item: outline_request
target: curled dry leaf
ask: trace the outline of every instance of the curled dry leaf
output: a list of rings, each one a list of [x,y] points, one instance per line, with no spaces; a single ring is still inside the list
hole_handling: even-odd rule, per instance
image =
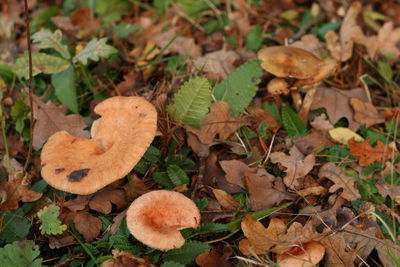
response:
[[[233,51],[224,49],[222,49],[217,51],[205,54],[204,56],[198,58],[193,62],[195,67],[205,72],[216,74],[220,76],[220,78],[224,79],[230,74],[234,72],[236,68],[233,64],[236,60],[241,59],[239,55]]]
[[[313,167],[315,163],[315,158],[314,154],[310,154],[306,157],[294,146],[290,151],[290,155],[287,155],[282,152],[277,152],[271,153],[270,158],[273,163],[278,163],[285,167],[286,176],[284,178],[284,182],[286,186],[292,189],[299,189],[302,185],[300,178],[302,178],[310,172]]]
[[[325,38],[327,42],[327,46],[330,52],[332,57],[342,62],[346,61],[352,57],[353,47],[354,43],[366,45],[367,40],[362,31],[360,26],[358,26],[356,21],[359,14],[362,8],[361,2],[355,1],[350,6],[347,12],[340,29],[339,37],[335,32],[331,30],[325,34]]]
[[[0,194],[1,198],[0,207],[0,212],[5,212],[19,208],[18,201],[27,202],[33,202],[41,198],[42,194],[31,190],[25,185],[21,185],[22,179],[15,178],[8,181],[0,180]]]
[[[230,107],[228,103],[224,101],[216,101],[211,107],[210,113],[206,115],[202,126],[200,130],[188,126],[186,127],[187,131],[194,134],[199,138],[200,142],[204,144],[211,144],[218,133],[219,139],[225,140],[233,133],[244,124],[239,118],[230,116]]]
[[[197,256],[196,258],[196,262],[199,266],[204,267],[230,267],[234,266],[228,261],[228,259],[232,254],[232,250],[227,247],[223,247],[220,252],[215,246],[211,251],[204,252]]]
[[[370,103],[362,101],[356,98],[351,98],[350,102],[355,112],[354,117],[356,121],[362,124],[365,124],[367,128],[368,127],[385,122],[385,117],[377,111],[377,109]]]
[[[325,108],[329,117],[329,121],[334,124],[343,117],[347,119],[349,124],[349,128],[354,131],[357,131],[360,125],[359,123],[354,120],[354,112],[350,104],[350,98],[357,98],[363,101],[368,101],[368,97],[364,89],[360,88],[357,88],[349,90],[344,90],[333,88],[320,87],[318,88],[313,102],[311,106],[311,110],[313,110],[321,108]]]
[[[224,208],[228,210],[235,210],[239,208],[240,207],[240,203],[233,199],[233,198],[231,195],[224,191],[219,189],[212,189],[213,193],[217,200],[220,205]]]
[[[367,166],[376,161],[379,162],[383,162],[394,157],[398,153],[390,146],[386,145],[382,142],[378,140],[376,146],[372,147],[371,143],[368,141],[357,143],[354,138],[353,138],[348,141],[349,146],[351,155],[359,157],[359,165],[363,167]]]
[[[88,126],[88,122],[79,114],[66,115],[67,109],[65,106],[58,106],[54,103],[50,101],[44,103],[41,98],[33,96],[34,120],[35,118],[33,141],[33,147],[35,150],[39,150],[50,136],[59,131],[63,130],[68,132],[69,134],[84,138],[89,138],[89,132],[84,129]]]
[[[344,170],[333,163],[327,163],[322,166],[319,172],[319,177],[326,177],[335,183],[335,184],[330,187],[328,191],[332,193],[337,191],[338,189],[343,188],[343,193],[340,195],[347,200],[352,201],[359,199],[361,197],[355,185],[355,181],[353,177],[346,175]]]
[[[92,241],[99,235],[102,228],[102,221],[98,218],[94,216],[87,212],[78,212],[74,218],[74,224],[76,229],[79,233],[83,235],[84,239],[88,242]]]
[[[391,53],[396,57],[400,57],[400,50],[398,46],[398,42],[400,41],[400,27],[394,28],[394,25],[392,21],[388,21],[383,25],[379,31],[377,36],[369,37],[367,44],[367,48],[368,54],[371,58],[375,58],[378,52],[382,54],[387,53]]]
[[[112,204],[116,205],[117,209],[119,210],[126,207],[128,203],[126,197],[125,190],[109,187],[106,188],[94,194],[96,195],[90,200],[89,205],[90,209],[95,210],[101,213],[105,214],[109,214],[112,210]]]
[[[80,211],[85,209],[89,202],[90,198],[90,196],[86,195],[78,195],[77,197],[68,201],[61,203],[61,207],[64,207],[69,209],[70,211],[75,212]]]

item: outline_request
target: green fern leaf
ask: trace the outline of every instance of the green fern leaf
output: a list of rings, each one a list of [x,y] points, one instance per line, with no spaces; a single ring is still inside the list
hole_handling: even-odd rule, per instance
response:
[[[189,184],[190,180],[186,173],[179,167],[179,166],[171,164],[173,165],[168,165],[167,170],[168,176],[173,184],[175,185],[173,186],[179,186],[185,184]]]
[[[38,258],[40,254],[39,246],[34,245],[31,241],[26,243],[21,246],[18,245],[18,242],[13,242],[15,243],[5,245],[3,248],[0,248],[0,266],[9,267],[13,266],[16,267],[42,267],[42,258]]]
[[[52,205],[45,207],[38,212],[37,215],[41,223],[40,229],[42,234],[46,234],[51,235],[61,234],[63,232],[67,229],[67,226],[61,223],[62,222],[58,219],[59,213],[60,208],[53,204]]]
[[[235,116],[239,115],[242,110],[248,106],[255,95],[257,90],[257,86],[256,85],[260,82],[260,78],[262,74],[262,70],[260,66],[260,61],[256,59],[253,59],[248,61],[242,65],[234,72],[219,84],[215,86],[214,91],[214,95],[217,100],[223,100],[230,104],[231,110],[230,109],[231,114]]]
[[[300,118],[293,110],[286,106],[283,106],[281,111],[282,115],[281,115],[284,128],[285,128],[291,138],[296,138],[304,135],[307,133],[307,129],[303,122]]]
[[[173,104],[168,106],[167,109],[170,114],[173,115],[176,122],[186,124],[196,128],[200,128],[203,120],[211,105],[211,87],[207,79],[201,77],[197,77],[191,79],[182,86],[179,90],[174,96],[173,100]]]
[[[163,257],[164,261],[172,261],[177,262],[182,264],[186,264],[190,263],[195,260],[195,259],[198,255],[211,249],[210,246],[204,243],[197,241],[188,240],[181,248],[171,250],[164,254]]]

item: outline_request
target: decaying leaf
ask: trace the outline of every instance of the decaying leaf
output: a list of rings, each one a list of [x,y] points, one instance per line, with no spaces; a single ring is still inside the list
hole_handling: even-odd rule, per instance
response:
[[[78,212],[76,216],[74,218],[74,224],[76,229],[79,233],[83,235],[84,239],[88,242],[92,241],[99,235],[102,228],[102,221],[98,218],[94,216],[87,212]]]
[[[378,139],[376,146],[372,147],[371,143],[368,141],[357,143],[353,138],[348,141],[349,146],[351,155],[359,157],[359,162],[360,166],[367,166],[376,161],[379,162],[383,162],[394,157],[398,153],[390,146],[386,145]]]
[[[237,160],[230,160],[228,161],[220,161],[219,163],[226,174],[225,179],[229,182],[233,184],[239,185],[240,187],[245,188],[245,179],[244,181],[246,171],[251,171],[251,168],[241,161]]]
[[[50,136],[56,132],[64,130],[68,132],[69,134],[84,138],[89,138],[89,132],[84,130],[88,125],[88,123],[80,114],[66,115],[65,114],[67,110],[65,106],[58,106],[54,103],[49,100],[46,104],[41,100],[43,99],[33,96],[34,117],[36,121],[34,127],[33,143],[33,147],[35,150],[39,150]]]
[[[236,200],[235,201],[231,195],[224,191],[219,189],[212,189],[213,193],[216,198],[218,202],[224,209],[231,210],[235,210],[239,208],[240,206],[240,202],[239,204]]]
[[[329,130],[329,134],[331,138],[335,141],[344,145],[347,145],[348,141],[353,138],[357,141],[364,141],[364,140],[361,136],[350,129],[348,128],[340,127],[339,127]]]
[[[342,267],[354,267],[354,262],[357,256],[357,253],[349,248],[343,236],[343,232],[339,232],[332,235],[328,235],[324,238],[320,240],[320,241],[326,250],[326,257],[324,266],[333,267],[341,266]]]
[[[202,70],[202,71],[211,73],[219,75],[220,78],[224,79],[230,74],[234,72],[236,68],[233,64],[236,60],[240,59],[240,56],[238,54],[231,50],[228,51],[224,49],[214,52],[208,53],[201,57],[198,57],[194,62],[195,67]]]
[[[177,36],[176,31],[172,29],[165,32],[157,34],[151,38],[160,48],[164,48],[169,45],[167,49],[163,52],[166,54],[171,53],[177,53],[183,55],[187,55],[196,58],[201,55],[201,47],[195,43],[194,38],[187,37]]]
[[[357,98],[363,101],[367,102],[368,98],[365,90],[361,88],[357,88],[349,90],[344,90],[333,88],[320,87],[318,88],[313,102],[311,108],[313,110],[321,108],[325,108],[329,117],[329,121],[333,124],[337,124],[335,123],[342,118],[346,118],[349,124],[349,128],[354,131],[357,131],[360,125],[359,123],[354,120],[354,112],[350,104],[350,98]]]
[[[305,157],[294,145],[287,156],[284,152],[277,152],[271,153],[270,158],[273,163],[278,163],[285,167],[286,176],[284,178],[284,182],[286,186],[292,189],[299,189],[302,185],[300,178],[302,178],[310,172],[313,167],[315,163],[315,158],[314,154],[310,154]]]
[[[375,58],[378,53],[382,54],[389,53],[396,57],[400,57],[400,50],[398,46],[398,42],[400,41],[400,27],[394,28],[394,25],[392,21],[388,21],[381,27],[379,31],[377,36],[373,36],[368,38],[367,44],[366,49],[367,47],[368,54],[371,58]]]
[[[356,21],[358,16],[362,8],[361,2],[355,1],[350,6],[348,10],[341,26],[339,36],[333,31],[328,31],[325,35],[325,40],[326,38],[328,48],[331,53],[331,56],[337,60],[344,62],[351,58],[354,43],[366,45],[367,40],[362,31],[360,25],[359,27]]]
[[[343,191],[344,192],[340,195],[347,200],[352,201],[359,199],[361,197],[355,185],[355,181],[353,177],[346,175],[344,170],[333,163],[327,163],[322,166],[319,172],[319,177],[326,177],[335,183],[329,188],[329,192],[335,192],[342,187]]]
[[[27,202],[32,202],[37,200],[42,197],[42,193],[36,192],[31,190],[25,185],[21,185],[22,179],[15,178],[8,181],[0,180],[0,194],[1,198],[0,207],[0,212],[5,212],[19,208],[18,201]]]
[[[299,137],[294,140],[294,142],[296,146],[302,153],[306,155],[319,152],[325,148],[327,146],[331,146],[335,144],[328,138],[328,134],[318,130],[312,129],[309,133],[304,136]]]
[[[232,250],[227,247],[222,247],[221,251],[216,247],[215,247],[210,251],[201,253],[201,254],[196,257],[196,262],[199,266],[204,267],[230,267],[234,266],[228,261],[228,259],[232,254]]]
[[[125,191],[121,189],[111,188],[113,187],[107,187],[96,193],[95,193],[94,197],[90,200],[89,205],[90,209],[95,210],[101,213],[105,214],[109,214],[112,210],[112,204],[116,205],[118,210],[119,210],[126,207],[128,203],[127,202]]]
[[[365,102],[362,101],[356,98],[351,98],[350,102],[352,106],[355,111],[354,117],[356,121],[362,124],[365,124],[367,128],[368,127],[373,126],[373,125],[385,122],[385,119],[382,113],[381,115],[377,110],[371,103]]]
[[[219,139],[225,140],[233,133],[239,128],[243,125],[242,121],[238,118],[230,116],[230,108],[229,104],[224,101],[216,101],[211,107],[211,111],[206,115],[202,126],[200,130],[190,127],[186,127],[187,131],[188,131],[194,134],[199,138],[200,142],[204,144],[211,144],[218,133]]]

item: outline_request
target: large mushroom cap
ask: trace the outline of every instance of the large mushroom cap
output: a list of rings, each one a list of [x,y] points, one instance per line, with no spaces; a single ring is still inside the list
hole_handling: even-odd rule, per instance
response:
[[[310,52],[296,47],[274,46],[262,48],[258,53],[258,57],[262,62],[261,67],[276,76],[286,78],[308,79],[317,74],[322,63],[320,59]]]
[[[168,250],[181,247],[185,241],[179,230],[186,228],[195,228],[199,225],[200,219],[200,213],[194,202],[182,194],[173,191],[161,190],[157,190],[145,194],[136,199],[131,205],[127,212],[127,227],[134,237],[141,242],[150,247],[161,250]]]
[[[127,175],[141,158],[155,137],[157,126],[157,113],[153,105],[141,97],[123,97],[119,96],[107,99],[96,106],[94,111],[102,117],[95,121],[91,131],[92,139],[79,138],[61,130],[50,137],[44,146],[41,154],[42,168],[41,173],[43,178],[52,186],[63,191],[84,195],[93,193],[107,185]]]

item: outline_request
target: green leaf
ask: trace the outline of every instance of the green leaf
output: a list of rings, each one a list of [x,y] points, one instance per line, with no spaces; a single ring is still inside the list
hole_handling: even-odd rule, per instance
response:
[[[126,37],[132,33],[133,31],[142,29],[142,27],[136,24],[126,23],[122,23],[115,26],[113,26],[112,30],[115,35],[118,39],[122,39]]]
[[[249,32],[246,37],[246,44],[245,42],[246,48],[247,48],[256,52],[257,51],[259,50],[263,42],[262,29],[261,25],[258,25],[257,23],[252,31]]]
[[[185,267],[185,266],[179,263],[172,261],[166,261],[168,262],[164,262],[161,266],[162,267]]]
[[[193,127],[200,128],[205,115],[208,111],[211,104],[211,87],[207,79],[201,77],[197,77],[191,79],[185,83],[173,97],[173,104],[168,106],[167,109],[170,114],[174,116],[174,120],[179,123],[187,124]]]
[[[188,240],[181,248],[174,249],[167,252],[163,255],[164,262],[165,261],[174,261],[183,264],[187,264],[193,262],[196,257],[200,254],[204,252],[208,251],[212,248],[210,246],[204,243],[197,241]]]
[[[70,59],[71,57],[67,46],[62,44],[62,34],[61,30],[57,29],[54,33],[47,29],[40,31],[32,35],[32,39],[33,43],[36,43],[39,48],[42,49],[49,49],[47,48],[53,49],[59,53],[64,59]]]
[[[282,123],[280,114],[279,109],[276,103],[274,102],[265,101],[262,106],[262,108],[270,114],[277,122]]]
[[[253,59],[248,61],[239,67],[235,72],[231,74],[224,80],[219,84],[215,86],[214,91],[214,95],[217,100],[223,100],[230,104],[231,110],[231,114],[235,116],[239,115],[242,110],[247,107],[256,93],[257,89],[256,85],[260,82],[260,78],[262,74],[262,70],[260,66],[260,61],[256,59]]]
[[[24,213],[20,207],[19,209],[2,214],[3,219],[2,223],[2,227],[0,227],[0,241],[4,241],[9,243],[20,240],[26,237],[29,232],[31,225],[29,221],[24,217]]]
[[[167,189],[171,189],[175,187],[173,183],[169,177],[167,173],[163,172],[156,172],[152,174],[152,179],[159,184],[163,186]]]
[[[35,52],[32,55],[33,68],[32,73],[33,77],[34,76],[41,73],[52,74],[58,73],[63,71],[67,69],[70,65],[68,61],[59,57],[54,56],[43,53]],[[28,79],[29,75],[29,65],[28,54],[26,51],[23,56],[17,59],[15,63],[12,67],[13,70],[16,75],[23,78]]]
[[[307,132],[306,126],[304,124],[300,118],[293,110],[286,106],[283,106],[282,109],[282,114],[281,114],[283,125],[288,134],[291,138],[295,138],[300,137],[306,134]]]
[[[189,184],[190,180],[186,173],[178,166],[176,165],[168,165],[167,170],[168,176],[176,188],[176,186],[179,186],[185,184]]]
[[[347,166],[353,164],[352,160],[355,160],[355,157],[352,156],[348,147],[343,146],[339,145],[334,145],[336,146],[330,146],[320,152],[320,155],[324,155],[329,157],[323,158],[323,159],[330,162],[341,162],[342,167],[343,166]],[[350,162],[345,162],[348,160]]]
[[[193,230],[193,234],[199,235],[207,233],[222,232],[229,231],[229,229],[226,224],[214,223],[205,223],[203,224],[202,224],[198,227],[194,229]]]
[[[98,0],[95,9],[96,13],[100,16],[105,25],[118,21],[121,17],[126,15],[130,12],[132,4],[128,1],[124,0]]]
[[[38,258],[40,254],[39,247],[34,245],[30,242],[24,243],[19,246],[17,241],[11,244],[7,244],[4,248],[0,248],[0,266],[9,267],[42,267],[42,258]]]
[[[85,48],[76,55],[73,58],[73,62],[76,63],[79,61],[85,65],[87,65],[89,59],[93,60],[94,61],[98,61],[100,57],[102,58],[106,58],[113,54],[117,52],[117,49],[112,46],[106,44],[107,38],[103,38],[99,40],[96,38],[94,38],[87,44]]]
[[[382,61],[378,61],[378,71],[381,76],[388,82],[391,82],[393,77],[393,72],[390,66],[387,62]]]
[[[382,164],[378,162],[375,162],[367,166],[362,169],[362,174],[363,176],[367,176],[382,170],[383,168]]]
[[[58,219],[59,213],[60,208],[56,205],[53,204],[46,207],[45,207],[38,212],[37,211],[37,215],[41,223],[40,229],[42,234],[53,235],[55,235],[63,233],[67,228],[66,224],[62,224],[60,220]]]
[[[51,82],[55,89],[55,93],[60,102],[68,107],[71,111],[75,113],[79,113],[79,110],[77,98],[77,94],[75,84],[75,72],[72,64],[68,69],[64,71],[59,73],[53,74],[51,78]]]

